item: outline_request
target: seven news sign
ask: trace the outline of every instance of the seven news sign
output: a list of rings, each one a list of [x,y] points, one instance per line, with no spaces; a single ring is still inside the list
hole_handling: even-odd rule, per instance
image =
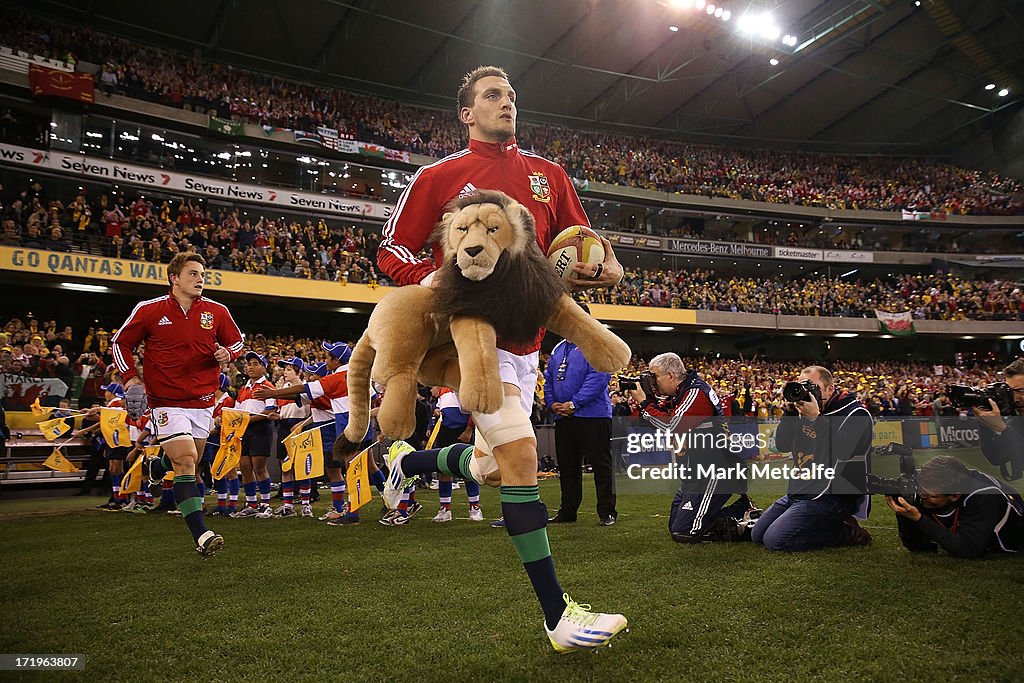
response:
[[[394,207],[378,201],[362,201],[314,193],[280,191],[246,183],[238,183],[182,173],[176,171],[155,169],[98,158],[52,151],[48,152],[0,143],[0,161],[65,172],[96,178],[118,181],[141,186],[200,193],[204,195],[291,208],[310,208],[333,214],[381,219],[389,218]]]

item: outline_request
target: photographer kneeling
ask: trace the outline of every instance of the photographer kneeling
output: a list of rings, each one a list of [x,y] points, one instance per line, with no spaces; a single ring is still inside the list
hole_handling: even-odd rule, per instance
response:
[[[772,550],[799,551],[852,544],[865,545],[871,541],[870,534],[857,524],[854,513],[866,518],[870,500],[866,493],[867,458],[871,448],[873,422],[869,411],[851,394],[835,387],[831,372],[822,366],[809,366],[801,372],[800,381],[788,383],[782,393],[788,403],[775,436],[778,451],[792,453],[792,466],[812,473],[807,478],[790,478],[787,494],[773,504],[758,520],[752,532],[752,540]],[[830,478],[823,473],[831,468],[835,475]]]
[[[924,464],[917,473],[917,499],[910,503],[901,497],[886,496],[886,502],[896,514],[900,539],[907,549],[914,552],[935,552],[940,548],[957,558],[976,558],[987,552],[1016,552],[1024,548],[1024,506],[1018,493],[1010,487],[977,470],[967,468],[954,456],[937,456]]]
[[[726,522],[729,518],[740,519],[757,509],[746,495],[746,480],[722,480],[712,476],[698,476],[697,465],[728,467],[736,461],[725,448],[715,447],[716,438],[723,434],[724,416],[721,401],[712,387],[698,377],[696,371],[687,369],[676,353],[664,353],[653,358],[649,364],[649,371],[634,379],[626,393],[639,404],[639,417],[663,434],[685,435],[687,439],[685,458],[690,477],[682,481],[671,505],[669,528],[673,540],[682,543],[697,543],[712,540],[733,540]],[[740,499],[728,506],[724,505],[734,492],[740,494]],[[620,378],[620,387],[630,380]],[[738,531],[734,523],[730,531]]]

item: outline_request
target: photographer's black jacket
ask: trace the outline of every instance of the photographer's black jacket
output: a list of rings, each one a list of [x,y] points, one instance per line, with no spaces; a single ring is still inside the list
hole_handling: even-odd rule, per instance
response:
[[[776,447],[779,451],[792,453],[794,467],[808,468],[816,464],[835,469],[835,479],[815,478],[807,480],[794,479],[789,482],[788,496],[800,499],[814,499],[826,495],[865,496],[866,476],[873,435],[873,420],[868,410],[850,393],[840,389],[822,408],[819,416],[812,422],[791,411],[784,415],[776,432]]]
[[[1019,495],[1008,486],[977,470],[968,470],[973,481],[970,492],[963,494],[952,507],[941,510],[926,510],[918,500],[913,503],[923,515],[916,523],[897,514],[898,529],[901,541],[908,550],[919,552],[935,552],[939,547],[956,558],[976,558],[987,552],[1016,552],[1024,549],[1024,506]]]
[[[1019,479],[1024,468],[1024,417],[1020,416],[1003,417],[1008,426],[1003,432],[999,433],[982,425],[979,429],[982,452],[986,459],[993,464],[1001,467],[1004,478],[1010,480]]]

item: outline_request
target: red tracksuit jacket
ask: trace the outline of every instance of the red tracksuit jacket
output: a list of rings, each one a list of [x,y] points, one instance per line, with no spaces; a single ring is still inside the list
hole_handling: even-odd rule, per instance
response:
[[[186,315],[176,300],[170,294],[139,303],[112,339],[113,356],[124,383],[136,375],[131,353],[141,342],[145,342],[143,368],[150,407],[206,408],[213,405],[215,391],[219,385],[220,368],[213,356],[218,344],[227,348],[233,360],[244,352],[242,334],[225,306],[203,297],[196,298]]]
[[[426,244],[430,234],[443,214],[443,207],[451,200],[477,190],[501,190],[528,208],[535,219],[538,244],[545,253],[555,235],[563,229],[576,225],[591,225],[566,172],[560,166],[537,155],[521,150],[514,140],[499,144],[470,140],[468,148],[418,170],[400,198],[394,212],[385,225],[378,253],[378,267],[399,285],[417,284],[440,265],[443,259],[440,245],[432,245],[434,261],[417,259],[416,255]],[[528,349],[508,349],[523,354],[539,349],[539,339]]]

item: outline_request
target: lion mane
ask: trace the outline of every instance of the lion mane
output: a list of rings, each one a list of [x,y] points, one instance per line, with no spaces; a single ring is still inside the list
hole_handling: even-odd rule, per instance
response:
[[[453,216],[466,206],[484,203],[494,203],[501,207],[511,230],[515,232],[515,249],[505,249],[501,254],[491,275],[480,281],[471,280],[463,275],[453,257],[446,253],[445,260],[435,276],[435,313],[445,318],[464,317],[481,319],[491,324],[499,338],[514,345],[525,345],[535,342],[539,331],[551,315],[557,301],[567,290],[538,245],[534,219],[529,211],[503,193],[495,191],[481,190],[453,200],[445,208],[445,218],[435,228],[431,241],[447,245],[447,233]]]

